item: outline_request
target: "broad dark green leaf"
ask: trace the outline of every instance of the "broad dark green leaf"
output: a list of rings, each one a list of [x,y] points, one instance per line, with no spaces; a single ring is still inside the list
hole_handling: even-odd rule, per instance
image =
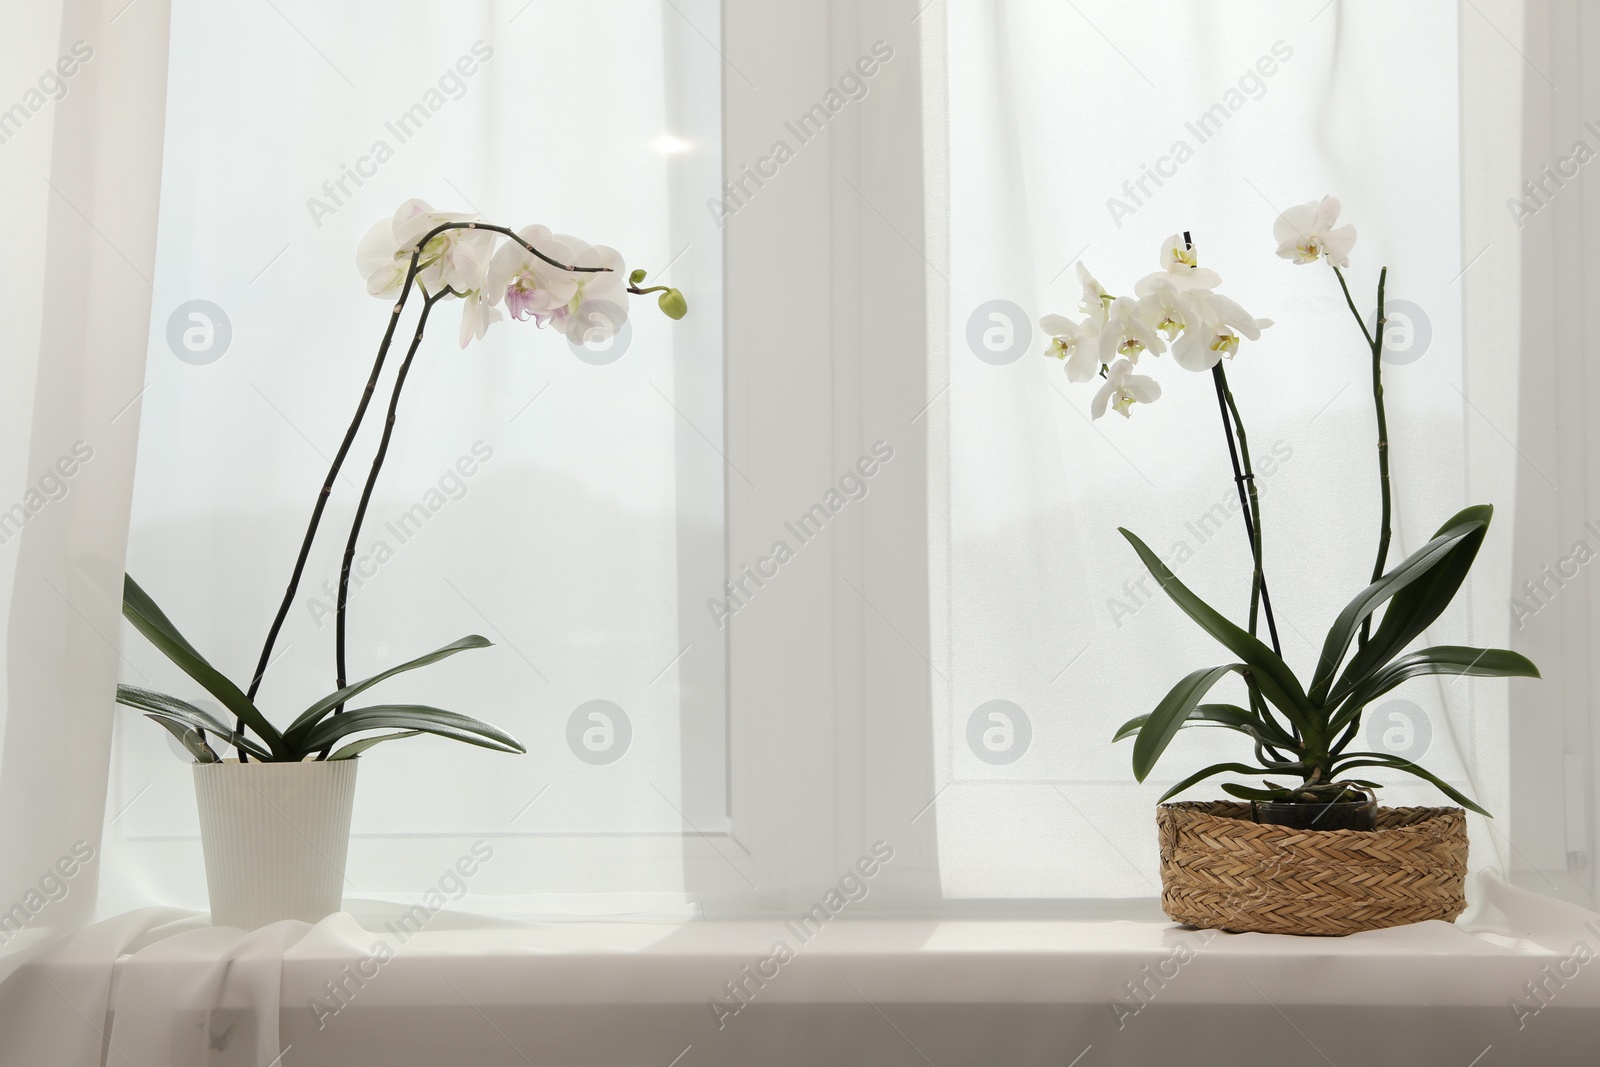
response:
[[[1304,731],[1307,726],[1306,715],[1310,707],[1299,681],[1280,657],[1258,639],[1224,617],[1189,590],[1139,538],[1128,530],[1119,528],[1169,597],[1192,619],[1242,661],[1264,697],[1283,712],[1290,721]]]
[[[184,722],[192,729],[215,735],[236,748],[243,748],[251,754],[264,759],[271,759],[271,752],[252,739],[237,734],[232,725],[224,723],[202,708],[174,696],[133,686],[118,685],[117,702],[141,711],[158,714]]]
[[[1281,800],[1292,794],[1290,789],[1266,789],[1243,786],[1233,783],[1223,783],[1220,787],[1225,793],[1240,799],[1260,801],[1270,801]]]
[[[220,762],[216,752],[209,747],[201,733],[179,719],[156,713],[146,712],[146,717],[156,722],[171,733],[199,763],[211,763]]]
[[[1491,818],[1490,813],[1430,772],[1416,764],[1397,756],[1385,753],[1358,752],[1347,754],[1332,772],[1336,775],[1357,767],[1384,767],[1403,771],[1428,781],[1457,803],[1470,810]]]
[[[1198,705],[1189,715],[1183,726],[1213,726],[1233,729],[1278,748],[1293,748],[1294,740],[1275,723],[1236,705],[1211,703]],[[1149,714],[1142,714],[1131,719],[1120,727],[1113,738],[1113,743],[1134,736],[1149,718]]]
[[[1294,738],[1283,730],[1277,722],[1260,714],[1235,705],[1210,703],[1199,705],[1191,715],[1191,720],[1204,720],[1219,725],[1230,726],[1276,748],[1294,748],[1296,743]]]
[[[282,756],[282,738],[279,732],[232,681],[218,671],[193,648],[129,574],[125,577],[124,616],[170,660],[258,734],[275,755]]]
[[[332,693],[317,701],[299,716],[284,733],[285,739],[290,746],[300,747],[304,738],[330,710],[375,685],[398,674],[432,664],[464,650],[491,646],[491,642],[479,635],[469,635],[420,657],[403,663]]]
[[[1332,724],[1335,730],[1349,722],[1373,701],[1410,679],[1429,675],[1463,675],[1479,677],[1540,677],[1538,669],[1528,658],[1509,650],[1476,648],[1467,646],[1434,646],[1400,658],[1377,672],[1351,692]]]
[[[1165,792],[1157,802],[1163,802],[1207,778],[1224,773],[1233,773],[1259,775],[1278,773],[1264,768],[1237,763],[1220,763],[1207,767],[1184,779]]]
[[[1215,666],[1196,670],[1178,682],[1151,713],[1135,739],[1132,764],[1136,779],[1142,782],[1150,773],[1156,762],[1200,701],[1221,679],[1231,673],[1243,671],[1245,665],[1235,663]]]
[[[1445,523],[1435,537],[1466,522],[1481,521],[1483,525],[1453,546],[1443,563],[1433,568],[1423,579],[1408,586],[1392,599],[1369,642],[1354,655],[1327,700],[1328,706],[1340,703],[1350,690],[1396,656],[1441,615],[1463,583],[1487,534],[1493,511],[1491,505],[1478,505],[1463,509]]]
[[[1119,727],[1112,739],[1114,743],[1136,735],[1148,719],[1150,714],[1146,713],[1134,717]]]
[[[399,732],[384,734],[366,738],[348,744],[333,752],[327,759],[336,760],[353,758],[370,748],[380,743],[391,740],[407,738],[419,735],[423,731],[417,730],[408,730]]]
[[[1335,675],[1363,621],[1383,603],[1445,562],[1451,550],[1466,537],[1481,530],[1486,524],[1483,520],[1473,519],[1459,523],[1442,532],[1366,588],[1345,607],[1328,632],[1309,695],[1312,704],[1322,704]]]
[[[125,573],[123,614],[131,610],[135,612],[149,625],[154,627],[195,658],[205,659],[186,639],[150,596],[129,574]]]
[[[471,717],[424,705],[379,705],[350,711],[326,719],[302,742],[300,749],[306,753],[320,749],[353,733],[376,729],[417,730],[500,751],[522,753],[526,751],[515,738],[493,726]]]

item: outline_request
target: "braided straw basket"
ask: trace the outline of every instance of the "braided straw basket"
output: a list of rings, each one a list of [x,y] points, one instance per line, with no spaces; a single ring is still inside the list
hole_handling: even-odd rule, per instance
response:
[[[1307,935],[1341,935],[1435,919],[1451,921],[1464,910],[1468,846],[1464,812],[1458,808],[1379,808],[1376,830],[1300,830],[1253,822],[1247,802],[1175,802],[1157,807],[1163,910],[1171,919],[1190,926],[1238,932],[1253,931]]]

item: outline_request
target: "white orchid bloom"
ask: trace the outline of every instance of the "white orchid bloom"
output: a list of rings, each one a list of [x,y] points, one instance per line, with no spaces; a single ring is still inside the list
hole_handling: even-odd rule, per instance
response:
[[[1107,368],[1105,382],[1094,398],[1091,407],[1092,418],[1097,420],[1105,414],[1108,404],[1125,417],[1130,417],[1132,404],[1137,403],[1151,404],[1161,396],[1161,390],[1158,382],[1150,377],[1133,373],[1135,364],[1126,359],[1119,359]]]
[[[1082,289],[1082,297],[1079,308],[1081,312],[1093,320],[1098,325],[1104,325],[1108,310],[1113,298],[1089,272],[1081,261],[1077,265],[1077,273]]]
[[[1141,279],[1135,286],[1135,293],[1140,297],[1150,296],[1161,284],[1167,284],[1179,291],[1214,288],[1221,283],[1220,275],[1210,269],[1198,267],[1197,246],[1190,242],[1186,242],[1182,234],[1174,234],[1163,243],[1160,255],[1161,270]]]
[[[1092,317],[1079,324],[1060,315],[1050,313],[1040,320],[1041,329],[1053,338],[1045,354],[1062,360],[1068,380],[1075,383],[1087,382],[1093,379],[1101,366],[1098,341],[1099,325]]]
[[[1198,372],[1210,371],[1224,356],[1231,358],[1237,353],[1241,336],[1253,341],[1259,339],[1262,330],[1272,325],[1272,320],[1254,318],[1241,306],[1229,298],[1209,291],[1196,290],[1183,295],[1191,310],[1191,322],[1173,346],[1173,356],[1183,369]]]
[[[1140,355],[1146,350],[1159,354],[1166,350],[1166,345],[1159,332],[1140,307],[1139,302],[1130,297],[1118,297],[1112,301],[1107,311],[1107,318],[1099,333],[1100,362],[1109,366],[1118,355],[1136,363]]]
[[[518,231],[519,236],[551,258],[570,266],[601,266],[611,268],[603,272],[569,272],[538,259],[516,242],[508,242],[498,250],[490,267],[487,285],[495,303],[503,296],[508,312],[518,320],[532,316],[540,326],[552,323],[575,344],[602,343],[620,331],[627,315],[627,272],[621,256],[611,248],[591,245],[571,235],[556,235],[544,226],[529,226]]]
[[[578,291],[577,275],[538,259],[515,241],[506,241],[495,254],[489,269],[486,285],[492,302],[497,303],[503,298],[510,317],[522,321],[532,315],[541,326],[555,310],[566,305]],[[517,230],[518,236],[553,259],[570,265],[573,250],[543,225],[532,225]]]
[[[403,203],[391,219],[381,220],[372,226],[357,247],[357,268],[366,279],[369,295],[386,297],[398,294],[407,274],[418,241],[442,223],[474,221],[477,215],[434,211],[426,202],[414,198]],[[429,294],[439,294],[448,288],[463,293],[482,287],[489,252],[494,242],[494,233],[475,229],[456,229],[437,234],[421,251],[415,281]]]
[[[1290,208],[1281,214],[1274,224],[1274,238],[1278,241],[1277,256],[1302,264],[1312,263],[1325,255],[1333,266],[1342,268],[1350,266],[1348,257],[1356,240],[1356,229],[1351,223],[1334,229],[1342,206],[1336,198],[1328,196],[1319,201],[1312,201]]]
[[[1169,341],[1198,321],[1199,315],[1195,306],[1171,279],[1164,276],[1152,276],[1156,279],[1149,288],[1149,292],[1138,300],[1139,313],[1142,318],[1164,333]]]
[[[485,335],[489,326],[503,318],[502,313],[494,304],[493,296],[481,289],[468,292],[462,301],[463,306],[459,337],[460,346],[464,349],[474,340],[481,340]]]
[[[571,248],[569,264],[575,266],[609,268],[602,272],[572,273],[577,289],[563,306],[552,310],[549,321],[575,345],[598,344],[608,341],[622,329],[628,314],[628,274],[621,254],[606,246],[591,246],[575,237],[557,235],[556,240]]]

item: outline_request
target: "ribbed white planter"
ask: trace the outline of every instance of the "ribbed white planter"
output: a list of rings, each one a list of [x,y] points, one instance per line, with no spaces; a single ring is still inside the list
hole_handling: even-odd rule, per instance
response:
[[[315,922],[340,909],[358,759],[290,763],[226,762],[194,765],[193,769],[213,925],[253,929],[284,918]]]

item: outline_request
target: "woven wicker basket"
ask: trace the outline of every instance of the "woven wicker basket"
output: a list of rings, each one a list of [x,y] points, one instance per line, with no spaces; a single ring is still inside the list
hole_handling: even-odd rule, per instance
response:
[[[1164,912],[1175,921],[1200,928],[1314,935],[1341,935],[1435,919],[1451,921],[1464,910],[1468,844],[1464,812],[1458,808],[1379,808],[1375,831],[1333,830],[1302,831],[1251,821],[1249,804],[1236,802],[1178,802],[1157,807]]]

